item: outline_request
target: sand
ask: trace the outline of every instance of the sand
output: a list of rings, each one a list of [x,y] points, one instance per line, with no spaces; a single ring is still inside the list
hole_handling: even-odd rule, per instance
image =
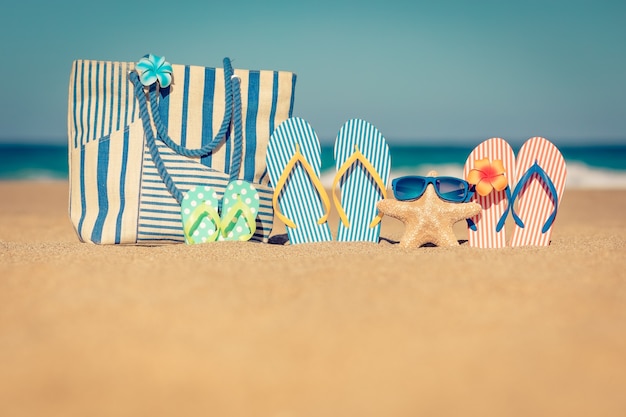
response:
[[[388,241],[398,241],[404,225],[391,217],[383,219],[382,243],[332,243],[285,246],[232,242],[196,246],[136,247],[97,246],[79,243],[67,215],[67,182],[0,182],[0,416],[419,416],[626,416],[626,190],[567,190],[554,229],[552,245],[546,248],[473,249],[467,246],[403,250]],[[455,230],[460,241],[466,238],[462,223]],[[276,225],[275,235],[284,233],[284,226]]]

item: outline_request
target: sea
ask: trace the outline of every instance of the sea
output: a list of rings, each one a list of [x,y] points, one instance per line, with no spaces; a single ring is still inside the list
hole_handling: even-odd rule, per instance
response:
[[[567,188],[626,188],[626,139],[623,145],[593,145],[559,146],[567,165]],[[0,180],[63,180],[68,178],[68,151],[66,145],[32,144],[0,144]],[[390,149],[392,160],[391,178],[407,175],[425,175],[433,169],[440,175],[462,176],[463,164],[474,146],[450,145],[395,145],[390,141]],[[322,181],[327,187],[331,185],[335,170],[332,144],[322,145]],[[515,152],[519,149],[513,146]]]

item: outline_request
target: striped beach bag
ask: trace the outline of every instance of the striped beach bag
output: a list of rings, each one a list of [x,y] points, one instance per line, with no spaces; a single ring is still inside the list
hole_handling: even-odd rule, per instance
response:
[[[68,122],[70,189],[70,218],[81,241],[102,244],[155,244],[185,242],[181,217],[181,202],[185,193],[195,187],[211,187],[221,199],[228,184],[236,180],[244,180],[252,184],[259,194],[260,203],[256,218],[256,230],[251,240],[267,241],[273,225],[272,189],[269,185],[265,156],[270,135],[276,126],[291,116],[293,107],[296,75],[290,72],[264,70],[260,71],[233,69],[229,59],[225,57],[223,69],[184,65],[171,65],[161,58],[150,55],[141,60],[148,59],[154,66],[151,77],[141,73],[135,63],[85,60],[78,60],[73,63],[69,85]]]

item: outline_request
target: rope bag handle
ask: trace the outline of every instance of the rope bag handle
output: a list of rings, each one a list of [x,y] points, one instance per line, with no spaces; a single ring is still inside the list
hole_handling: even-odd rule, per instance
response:
[[[160,117],[158,106],[158,82],[149,86],[147,94],[149,98],[152,112],[152,118],[157,131],[157,137],[152,130],[151,118],[144,88],[136,71],[130,72],[129,78],[134,86],[135,96],[139,105],[139,112],[144,130],[146,141],[150,154],[160,176],[170,193],[180,205],[184,194],[178,189],[166,168],[156,146],[156,139],[160,140],[177,154],[188,157],[198,157],[208,155],[223,141],[231,127],[231,121],[234,129],[233,155],[231,159],[230,174],[230,181],[237,179],[241,166],[243,137],[242,132],[242,112],[240,82],[239,77],[235,76],[229,59],[224,57],[225,101],[225,113],[220,129],[214,138],[208,143],[199,148],[191,149],[182,146],[176,143],[169,137],[167,130]]]

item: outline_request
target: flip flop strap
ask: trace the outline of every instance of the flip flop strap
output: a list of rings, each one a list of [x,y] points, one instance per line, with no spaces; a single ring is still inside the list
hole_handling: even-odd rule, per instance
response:
[[[237,201],[225,215],[225,217],[221,220],[222,226],[222,236],[227,237],[228,234],[236,224],[236,221],[232,221],[242,215],[243,215],[250,232],[242,237],[246,238],[241,240],[249,240],[254,234],[256,230],[256,216],[251,212],[250,207],[243,203],[239,196]]]
[[[317,223],[321,225],[326,222],[330,212],[330,202],[324,188],[311,165],[307,161],[303,154],[300,151],[299,144],[296,143],[296,148],[294,154],[287,164],[275,186],[273,197],[273,208],[276,215],[287,226],[294,229],[297,227],[293,221],[281,213],[278,203],[278,197],[285,185],[288,177],[295,166],[299,162],[308,174],[324,205],[324,213]]]
[[[514,199],[513,198],[510,191],[510,188],[507,186],[505,189],[507,201],[507,206],[503,214],[499,220],[496,226],[496,232],[500,232],[503,227],[504,227],[506,219],[508,216],[509,212],[511,212],[515,222],[519,225],[522,223],[521,220],[514,211],[513,208]],[[523,223],[522,226],[523,228]]]
[[[209,241],[214,241],[217,237],[220,229],[219,214],[213,207],[200,204],[192,211],[184,225],[184,232],[188,239],[192,244],[195,243],[192,236],[199,226],[204,218],[209,217],[216,227],[214,233],[209,237]]]
[[[510,188],[507,186],[505,189],[507,200],[507,207],[498,222],[495,231],[500,232],[504,226],[509,213],[511,212],[515,222],[523,228],[523,224],[521,220],[513,210],[513,199],[510,192]],[[470,219],[466,219],[468,226],[472,231],[478,231],[476,224]]]
[[[374,167],[370,162],[360,151],[356,143],[354,146],[355,151],[340,167],[335,176],[333,181],[332,190],[333,200],[339,214],[341,220],[345,227],[350,227],[350,223],[337,195],[336,196],[336,191],[339,181],[352,165],[356,162],[360,162],[373,179],[378,187],[381,191],[383,198],[386,198],[386,187],[383,181]],[[374,227],[381,221],[383,214],[379,210],[377,216],[373,219],[369,225],[369,229]]]
[[[547,220],[542,228],[542,233],[546,233],[551,227],[556,217],[558,206],[558,194],[553,183],[545,171],[539,166],[537,159],[535,162],[525,173],[520,179],[515,189],[511,198],[511,203],[510,205],[511,211],[516,223],[520,228],[524,228],[524,223],[515,212],[513,205],[513,203],[525,185],[531,178],[533,174],[537,174],[545,183],[555,202],[554,210]]]

